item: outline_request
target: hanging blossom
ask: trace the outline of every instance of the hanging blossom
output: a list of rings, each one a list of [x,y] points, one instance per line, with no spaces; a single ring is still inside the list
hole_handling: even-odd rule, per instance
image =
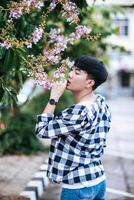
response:
[[[21,17],[24,13],[29,13],[31,9],[32,10],[34,8],[36,8],[40,10],[43,6],[44,8],[44,4],[43,1],[37,0],[24,0],[19,3],[17,2],[13,2],[10,7],[11,7],[10,9],[9,18],[13,19],[17,19]]]
[[[46,60],[52,64],[58,64],[60,62],[61,58],[61,52],[62,52],[67,48],[67,44],[68,40],[67,37],[66,37],[60,33],[63,33],[64,29],[57,29],[53,28],[55,29],[51,29],[49,35],[49,44],[53,44],[53,48],[49,49],[48,47],[43,49],[43,54]]]
[[[33,73],[34,78],[35,76],[35,82],[40,85],[44,88],[46,89],[50,89],[53,85],[55,81],[59,80],[63,80],[65,77],[65,71],[67,68],[67,66],[71,66],[74,64],[69,61],[69,59],[64,60],[64,62],[60,60],[62,60],[62,54],[65,50],[66,49],[68,44],[74,44],[75,40],[84,37],[88,37],[91,31],[91,29],[85,26],[81,25],[77,25],[75,29],[75,32],[71,33],[68,37],[64,35],[63,36],[64,30],[63,28],[57,29],[51,29],[49,33],[48,34],[48,38],[47,47],[44,48],[43,53],[43,58],[41,62],[39,57],[38,56],[37,61],[37,63],[35,58],[35,65],[34,70],[32,67]],[[59,2],[62,6],[62,10],[61,13],[64,18],[69,22],[78,24],[79,20],[79,10],[76,4],[72,2],[63,0],[52,0],[48,8],[48,12],[53,10]],[[10,14],[9,16],[11,21],[13,18],[17,19],[21,17],[24,13],[28,13],[34,8],[41,9],[44,5],[43,1],[35,0],[24,0],[20,3],[14,3],[10,10]],[[40,27],[36,27],[32,34],[32,35],[29,40],[24,42],[25,43],[23,44],[27,46],[27,48],[32,48],[32,43],[37,44],[37,42],[41,39],[43,34],[43,29],[41,25]],[[62,63],[61,67],[60,67],[54,72],[53,73],[51,77],[45,72],[43,66],[43,62],[47,67],[48,63],[50,66],[51,64],[56,65],[60,63],[61,62]],[[0,45],[4,45],[6,48],[10,48],[11,45],[7,43],[0,43]],[[17,5],[19,6],[14,6]]]
[[[13,46],[9,43],[5,42],[0,42],[0,47],[5,47],[7,49],[11,48]]]
[[[56,1],[58,0],[53,0],[50,4],[48,8],[49,12],[50,11],[54,10],[58,2]]]
[[[79,12],[79,10],[77,6],[74,2],[70,2],[70,1],[65,2],[62,0],[52,0],[52,1],[49,6],[48,9],[49,11],[53,11],[59,2],[62,6],[62,12],[61,10],[62,17],[64,17],[68,22],[73,23],[77,23],[79,20],[79,16],[78,18]]]
[[[60,81],[61,83],[64,79],[65,81],[65,71],[69,68],[67,67],[71,68],[74,64],[74,61],[71,62],[68,57],[67,59],[62,61],[62,65],[54,72],[53,73],[51,77],[47,75],[47,74],[44,70],[42,66],[37,67],[34,71],[32,75],[33,76],[35,77],[35,82],[36,84],[41,86],[45,89],[51,89],[55,81]]]
[[[57,41],[57,37],[60,36],[58,35],[64,32],[64,28],[60,28],[56,29],[57,28],[51,28],[50,32],[49,33],[49,38],[50,38],[49,42],[52,43],[56,42]]]
[[[37,44],[38,42],[42,37],[43,33],[43,29],[41,27],[37,28],[37,26],[32,34],[32,37],[30,41],[26,41],[25,44],[27,48],[32,48],[32,43]]]
[[[79,25],[76,27],[76,31],[75,34],[77,39],[79,39],[83,36],[85,35],[89,35],[91,32],[91,28],[85,27],[87,26]]]
[[[34,73],[35,82],[36,84],[41,86],[45,89],[50,89],[52,87],[53,83],[49,78],[48,76],[44,71],[43,67],[41,66],[37,68],[36,67],[36,71]]]
[[[13,18],[17,19],[21,17],[23,14],[22,10],[23,12],[23,8],[22,7],[18,7],[18,9],[16,6],[14,9],[13,7],[10,11],[9,18]]]
[[[67,59],[62,62],[66,64],[64,65],[63,65],[56,70],[53,74],[53,77],[59,79],[59,77],[61,81],[65,79],[65,73],[67,66],[70,68],[72,68],[74,64],[74,61],[70,61],[68,57]]]
[[[64,5],[63,3],[63,7],[62,16],[67,19],[68,22],[73,23],[71,22],[77,23],[79,20],[79,16],[78,18],[79,12],[79,10],[76,4],[73,2],[68,1],[68,3],[67,1]]]
[[[63,35],[59,35],[57,38],[55,45],[54,43],[54,48],[57,53],[60,53],[64,51],[67,47],[67,42],[68,40],[66,39],[68,38]]]
[[[32,32],[33,39],[33,43],[36,44],[37,44],[38,41],[42,38],[43,30],[40,26],[38,29],[37,27],[33,33]]]
[[[64,51],[65,49],[66,47],[67,49],[67,40],[63,39],[65,38],[63,37],[62,41],[60,37],[61,42],[60,40],[60,42],[55,44],[54,46],[55,47],[51,49],[45,48],[44,47],[43,54],[46,59],[48,63],[49,62],[52,64],[58,64],[60,62],[61,58],[61,57],[60,53]]]
[[[83,37],[88,37],[90,34],[92,30],[90,27],[87,27],[82,25],[78,25],[75,29],[76,29],[76,31],[70,34],[68,38],[68,43],[73,44],[75,43],[73,42],[77,39],[81,39]]]
[[[61,55],[57,55],[54,49],[50,49],[44,48],[43,52],[44,58],[45,56],[46,61],[52,64],[58,64],[59,63],[61,59]]]
[[[23,48],[24,44],[27,48],[32,48],[32,43],[37,44],[40,39],[42,38],[43,34],[43,30],[40,26],[39,28],[36,27],[32,34],[31,38],[28,40],[23,41],[20,43]],[[0,45],[2,47],[6,47],[4,48],[8,49],[10,48],[14,45],[13,41],[14,41],[16,42],[15,44],[17,44],[17,42],[16,39],[12,38],[15,40],[12,41],[11,39],[6,41],[7,40],[3,41],[3,39],[1,40]]]
[[[44,58],[45,56],[46,61],[52,64],[58,64],[60,62],[61,58],[61,53],[64,52],[67,47],[68,44],[74,44],[74,42],[76,39],[80,39],[82,37],[90,35],[91,29],[84,26],[80,25],[76,27],[76,31],[75,32],[70,34],[69,37],[67,37],[60,33],[63,33],[63,29],[51,29],[49,35],[50,40],[49,41],[50,44],[53,44],[53,48],[44,48],[43,52]]]

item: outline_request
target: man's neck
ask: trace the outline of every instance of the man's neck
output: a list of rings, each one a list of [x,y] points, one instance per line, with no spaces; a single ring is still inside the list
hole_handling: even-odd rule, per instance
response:
[[[96,95],[95,95],[93,91],[80,91],[82,92],[77,92],[73,93],[76,103],[77,103],[84,101],[94,101]]]

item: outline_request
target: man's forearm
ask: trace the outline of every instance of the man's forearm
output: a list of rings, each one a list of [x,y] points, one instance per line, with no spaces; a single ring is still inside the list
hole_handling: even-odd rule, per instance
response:
[[[51,105],[48,101],[48,103],[45,108],[43,112],[44,113],[48,113],[46,114],[50,113],[54,113],[56,106],[57,105]]]
[[[63,80],[65,81],[61,83],[63,84],[59,83],[61,82],[54,83],[54,84],[51,90],[50,95],[50,99],[43,112],[44,113],[54,113],[56,106],[56,105],[59,100],[59,99],[62,95],[65,89],[67,84],[67,80]]]

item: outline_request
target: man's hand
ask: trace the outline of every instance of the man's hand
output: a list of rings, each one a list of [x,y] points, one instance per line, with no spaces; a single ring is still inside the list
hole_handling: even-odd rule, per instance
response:
[[[55,99],[58,103],[59,98],[61,97],[64,92],[65,88],[66,90],[67,80],[64,80],[61,82],[54,83],[54,84],[51,90],[50,95],[50,99]]]
[[[50,99],[53,99],[58,102],[59,99],[62,95],[65,89],[67,84],[67,80],[63,80],[65,81],[59,82],[54,84],[51,90],[50,97]],[[44,113],[54,113],[56,105],[55,107],[55,105],[51,105],[48,103],[43,112]]]

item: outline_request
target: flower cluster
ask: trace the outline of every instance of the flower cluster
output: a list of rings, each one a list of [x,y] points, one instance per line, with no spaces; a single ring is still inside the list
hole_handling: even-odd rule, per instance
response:
[[[41,27],[40,28],[36,28],[34,32],[32,33],[33,39],[33,43],[36,44],[37,44],[38,41],[42,38],[43,30]]]
[[[10,9],[9,18],[13,19],[17,19],[21,17],[24,13],[28,13],[34,8],[41,9],[44,5],[43,1],[39,0],[24,0],[18,3],[19,2],[12,2],[10,6]]]
[[[79,10],[77,6],[74,2],[62,0],[52,0],[52,1],[49,6],[48,8],[50,12],[51,11],[54,10],[56,6],[58,3],[62,4],[62,12],[61,10],[62,17],[64,17],[68,22],[73,23],[78,23],[79,21],[79,16],[78,18],[79,12]]]
[[[48,9],[50,11],[54,10],[58,2],[57,0],[52,0],[52,1],[49,6]]]
[[[91,29],[84,26],[80,25],[76,27],[76,29],[75,33],[71,33],[68,37],[63,35],[64,30],[62,29],[55,29],[55,28],[50,30],[49,37],[50,38],[49,41],[50,44],[53,44],[53,48],[51,48],[45,47],[43,51],[44,56],[47,62],[50,62],[52,64],[58,64],[60,62],[61,58],[61,53],[64,52],[67,47],[68,44],[74,44],[74,41],[90,34],[91,30]]]
[[[5,42],[0,42],[0,47],[6,47],[4,48],[8,49],[12,47],[12,45],[4,41]]]
[[[63,33],[64,30],[62,29],[57,29],[53,28],[55,29],[51,29],[49,35],[49,44],[53,44],[53,48],[51,48],[45,47],[43,51],[44,57],[46,58],[47,62],[49,62],[53,64],[58,64],[60,62],[61,58],[61,52],[63,52],[67,47],[67,37],[66,37],[60,33]]]
[[[23,13],[22,11],[22,7],[17,7],[19,8],[14,7],[16,8],[12,8],[10,11],[9,18],[13,18],[17,19],[21,17]]]
[[[65,59],[67,60],[62,60],[62,64],[57,70],[53,72],[52,76],[48,76],[48,75],[45,71],[44,73],[44,68],[41,66],[35,69],[34,70],[32,76],[36,77],[35,78],[35,83],[41,86],[45,89],[51,89],[51,88],[53,85],[55,81],[60,81],[62,82],[65,78],[65,72],[68,68],[67,67],[71,68],[73,66],[74,62],[69,60],[69,58]]]
[[[22,47],[26,46],[28,48],[32,48],[32,43],[37,44],[38,41],[42,38],[43,34],[43,30],[40,26],[39,28],[37,27],[36,27],[32,34],[32,37],[31,35],[30,39],[25,40],[18,42],[16,38],[9,38],[11,39],[7,38],[6,40],[1,40],[0,45],[1,47],[5,47],[7,49],[11,48],[14,44],[15,47]]]
[[[79,20],[79,9],[75,3],[68,0],[51,0],[51,2],[47,9],[47,12],[42,16],[42,20],[39,25],[39,26],[35,28],[31,35],[26,39],[18,41],[17,38],[11,38],[7,37],[10,30],[7,27],[5,33],[3,30],[0,42],[0,46],[8,49],[14,46],[17,48],[23,47],[32,48],[32,44],[37,44],[43,36],[43,31],[46,24],[46,20],[50,12],[54,10],[57,4],[61,4],[61,13],[64,18],[70,23],[75,23],[75,31],[66,36],[64,33],[64,28],[52,28],[47,34],[45,31],[46,37],[46,47],[43,46],[43,55],[33,56],[30,57],[29,62],[27,59],[27,62],[31,68],[31,74],[35,79],[36,83],[42,86],[47,89],[50,89],[55,81],[64,79],[65,72],[67,68],[71,64],[69,60],[70,59],[62,60],[62,54],[67,48],[69,44],[73,45],[76,40],[83,38],[92,39],[91,34],[90,36],[91,28],[78,24]],[[44,5],[44,0],[23,0],[20,2],[11,2],[9,9],[9,18],[10,24],[14,25],[14,19],[19,19],[22,15],[26,13],[30,13],[34,9],[41,9]],[[60,65],[61,62],[61,67],[59,67],[56,71],[55,70],[51,76],[47,74],[44,70],[45,66]]]
[[[76,33],[75,34],[77,39],[79,39],[85,35],[89,35],[91,31],[91,28],[85,27],[87,26],[78,25],[76,28]]]
[[[47,73],[44,72],[44,68],[40,66],[41,67],[35,68],[37,69],[33,72],[35,73],[31,75],[34,76],[35,80],[35,82],[36,84],[41,86],[45,89],[50,89],[52,86],[52,81],[50,81],[50,79],[48,77]]]
[[[63,7],[62,16],[67,19],[68,22],[73,23],[77,23],[79,20],[79,16],[78,18],[79,13],[79,9],[78,8],[74,2],[65,2],[67,3],[63,4]]]
[[[44,48],[43,53],[44,57],[45,57],[47,62],[54,64],[58,64],[60,62],[61,58],[61,56],[56,54],[58,53],[54,51],[56,50],[54,49],[50,49]]]

